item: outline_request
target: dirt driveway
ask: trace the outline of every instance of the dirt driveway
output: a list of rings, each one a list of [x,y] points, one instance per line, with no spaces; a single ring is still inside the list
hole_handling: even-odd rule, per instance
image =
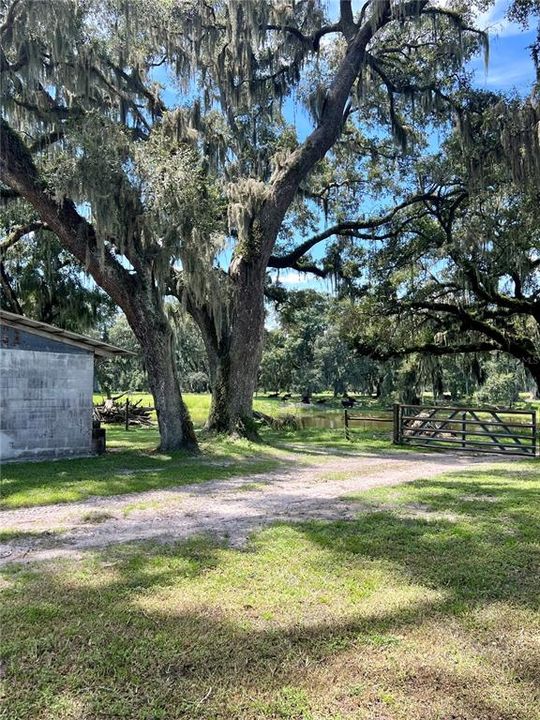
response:
[[[415,453],[362,454],[340,455],[324,452],[312,458],[309,465],[293,463],[278,471],[265,474],[245,476],[199,484],[103,498],[97,497],[79,502],[2,511],[0,515],[1,527],[20,536],[0,544],[0,564],[80,556],[86,550],[139,540],[170,541],[205,533],[227,540],[234,546],[241,546],[252,532],[276,521],[303,521],[309,519],[347,519],[355,516],[359,511],[358,503],[347,502],[344,496],[376,486],[392,485],[429,477],[454,470],[488,467],[495,462],[495,458]]]

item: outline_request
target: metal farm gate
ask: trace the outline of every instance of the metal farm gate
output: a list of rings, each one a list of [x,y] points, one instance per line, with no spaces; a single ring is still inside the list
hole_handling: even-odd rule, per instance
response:
[[[420,406],[398,404],[394,406],[394,443],[471,452],[496,453],[500,454],[533,457],[537,456],[538,434],[535,411],[493,410],[484,408]]]

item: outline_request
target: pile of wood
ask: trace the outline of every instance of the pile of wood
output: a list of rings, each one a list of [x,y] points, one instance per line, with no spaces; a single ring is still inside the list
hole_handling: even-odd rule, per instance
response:
[[[151,417],[151,413],[155,408],[141,406],[142,398],[134,403],[128,400],[120,401],[121,395],[116,397],[104,399],[102,403],[94,406],[93,411],[93,419],[102,423],[119,424],[123,424],[127,426],[151,426],[153,422]]]

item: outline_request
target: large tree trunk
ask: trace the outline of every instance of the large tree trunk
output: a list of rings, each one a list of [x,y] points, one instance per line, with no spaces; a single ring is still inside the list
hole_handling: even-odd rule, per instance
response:
[[[155,405],[160,435],[160,450],[169,451],[183,449],[192,451],[197,449],[197,442],[193,426],[186,406],[182,398],[176,366],[174,347],[174,334],[163,307],[161,293],[154,283],[150,281],[144,284],[138,283],[128,306],[124,308],[129,323],[141,347],[143,360],[147,372],[149,384]]]
[[[256,387],[260,356],[260,352],[256,349],[251,352],[245,348],[243,341],[231,338],[229,348],[223,351],[217,359],[216,375],[213,382],[211,406],[207,424],[208,430],[220,433],[237,434],[256,439],[257,433],[253,423],[253,397]]]
[[[216,433],[237,434],[255,438],[257,434],[253,421],[253,396],[257,386],[258,373],[262,352],[264,328],[264,271],[261,266],[240,260],[230,274],[230,304],[228,312],[221,312],[217,323],[214,311],[204,304],[200,305],[192,298],[188,300],[187,307],[201,331],[209,360],[212,390],[212,397],[207,429]]]
[[[144,340],[140,340],[143,351],[144,362],[148,373],[149,384],[155,404],[160,435],[160,450],[169,451],[180,449],[194,450],[198,447],[193,427],[188,411],[182,398],[175,365],[172,331],[167,327],[147,334]]]

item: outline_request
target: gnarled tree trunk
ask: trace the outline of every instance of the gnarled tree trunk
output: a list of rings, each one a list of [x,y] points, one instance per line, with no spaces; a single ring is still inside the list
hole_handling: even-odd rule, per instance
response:
[[[257,386],[258,373],[262,352],[264,328],[264,269],[260,262],[254,263],[241,259],[233,265],[229,273],[230,289],[230,304],[227,312],[219,315],[219,323],[207,304],[198,304],[194,298],[190,298],[187,304],[188,310],[200,328],[208,355],[212,389],[212,397],[207,429],[214,432],[229,434],[239,434],[250,437],[258,436],[253,424],[253,396]]]
[[[166,451],[181,449],[194,450],[198,447],[192,422],[189,417],[188,411],[182,398],[175,364],[173,340],[173,334],[170,325],[166,322],[152,328],[141,328],[142,333],[137,335],[143,351],[144,362],[147,370],[150,388],[154,399],[160,435],[160,449]]]

